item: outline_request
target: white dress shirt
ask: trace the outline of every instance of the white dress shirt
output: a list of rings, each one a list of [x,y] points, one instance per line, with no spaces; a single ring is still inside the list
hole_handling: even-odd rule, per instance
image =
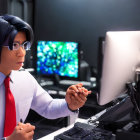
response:
[[[16,118],[17,122],[19,122],[21,118],[24,122],[31,108],[37,112],[41,115],[49,119],[53,119],[61,117],[63,117],[74,114],[74,112],[71,112],[68,108],[65,99],[54,99],[39,85],[35,79],[29,72],[25,71],[12,71],[10,75],[11,80],[10,83],[10,88],[15,100],[16,108]],[[2,73],[0,71],[0,138],[4,137],[3,136],[4,123],[5,111],[5,93],[4,80],[6,76]]]

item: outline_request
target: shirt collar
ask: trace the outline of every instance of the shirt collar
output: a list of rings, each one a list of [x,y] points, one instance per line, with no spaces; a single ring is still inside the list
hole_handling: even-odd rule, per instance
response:
[[[10,80],[13,84],[14,80],[14,73],[13,75],[14,71],[12,70],[9,76],[10,76]]]
[[[1,71],[0,74],[0,84],[1,86],[4,81],[6,77],[6,75],[4,75]],[[12,73],[14,72],[11,72],[9,76],[10,78],[10,80],[13,84],[13,78]]]
[[[0,73],[0,85],[3,85],[1,84],[5,81],[3,80],[7,77],[1,72]]]

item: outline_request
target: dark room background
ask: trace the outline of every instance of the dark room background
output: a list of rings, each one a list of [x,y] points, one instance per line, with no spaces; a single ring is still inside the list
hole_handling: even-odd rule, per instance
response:
[[[140,0],[0,0],[0,14],[4,14],[7,13],[16,15],[27,21],[33,27],[35,35],[35,40],[32,49],[33,60],[30,56],[31,61],[35,60],[35,49],[37,40],[47,40],[68,41],[75,41],[80,42],[81,48],[84,52],[84,59],[89,63],[91,67],[97,69],[99,58],[98,52],[99,44],[99,38],[105,36],[106,31],[135,30],[140,30]],[[28,68],[33,66],[27,63]]]
[[[140,0],[36,0],[35,3],[36,8],[35,9],[35,28],[36,40],[57,40],[76,41],[81,44],[81,48],[84,52],[84,59],[93,67],[97,68],[98,60],[98,48],[99,38],[105,36],[106,31],[131,30],[140,30]]]

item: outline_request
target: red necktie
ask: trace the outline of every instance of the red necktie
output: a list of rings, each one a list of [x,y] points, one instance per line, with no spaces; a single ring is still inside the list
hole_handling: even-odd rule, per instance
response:
[[[8,77],[6,77],[5,81],[4,79],[5,91],[5,116],[4,131],[4,137],[11,135],[16,125],[16,116],[15,101],[13,95],[11,92],[10,88],[9,84],[10,86],[10,78]]]

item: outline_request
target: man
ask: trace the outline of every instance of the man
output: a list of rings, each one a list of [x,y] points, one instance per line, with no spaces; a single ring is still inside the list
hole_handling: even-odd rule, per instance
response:
[[[29,50],[33,41],[33,32],[30,26],[25,22],[19,18],[11,15],[5,15],[0,17],[0,117],[0,138],[8,140],[31,140],[33,136],[35,127],[28,123],[26,124],[20,122],[21,118],[24,122],[28,114],[30,108],[31,108],[46,118],[53,119],[70,115],[74,113],[78,109],[83,106],[86,101],[86,96],[92,92],[86,89],[80,84],[70,86],[67,90],[65,99],[53,99],[37,82],[27,71],[20,69],[23,65],[24,60],[26,52],[26,50]]]

